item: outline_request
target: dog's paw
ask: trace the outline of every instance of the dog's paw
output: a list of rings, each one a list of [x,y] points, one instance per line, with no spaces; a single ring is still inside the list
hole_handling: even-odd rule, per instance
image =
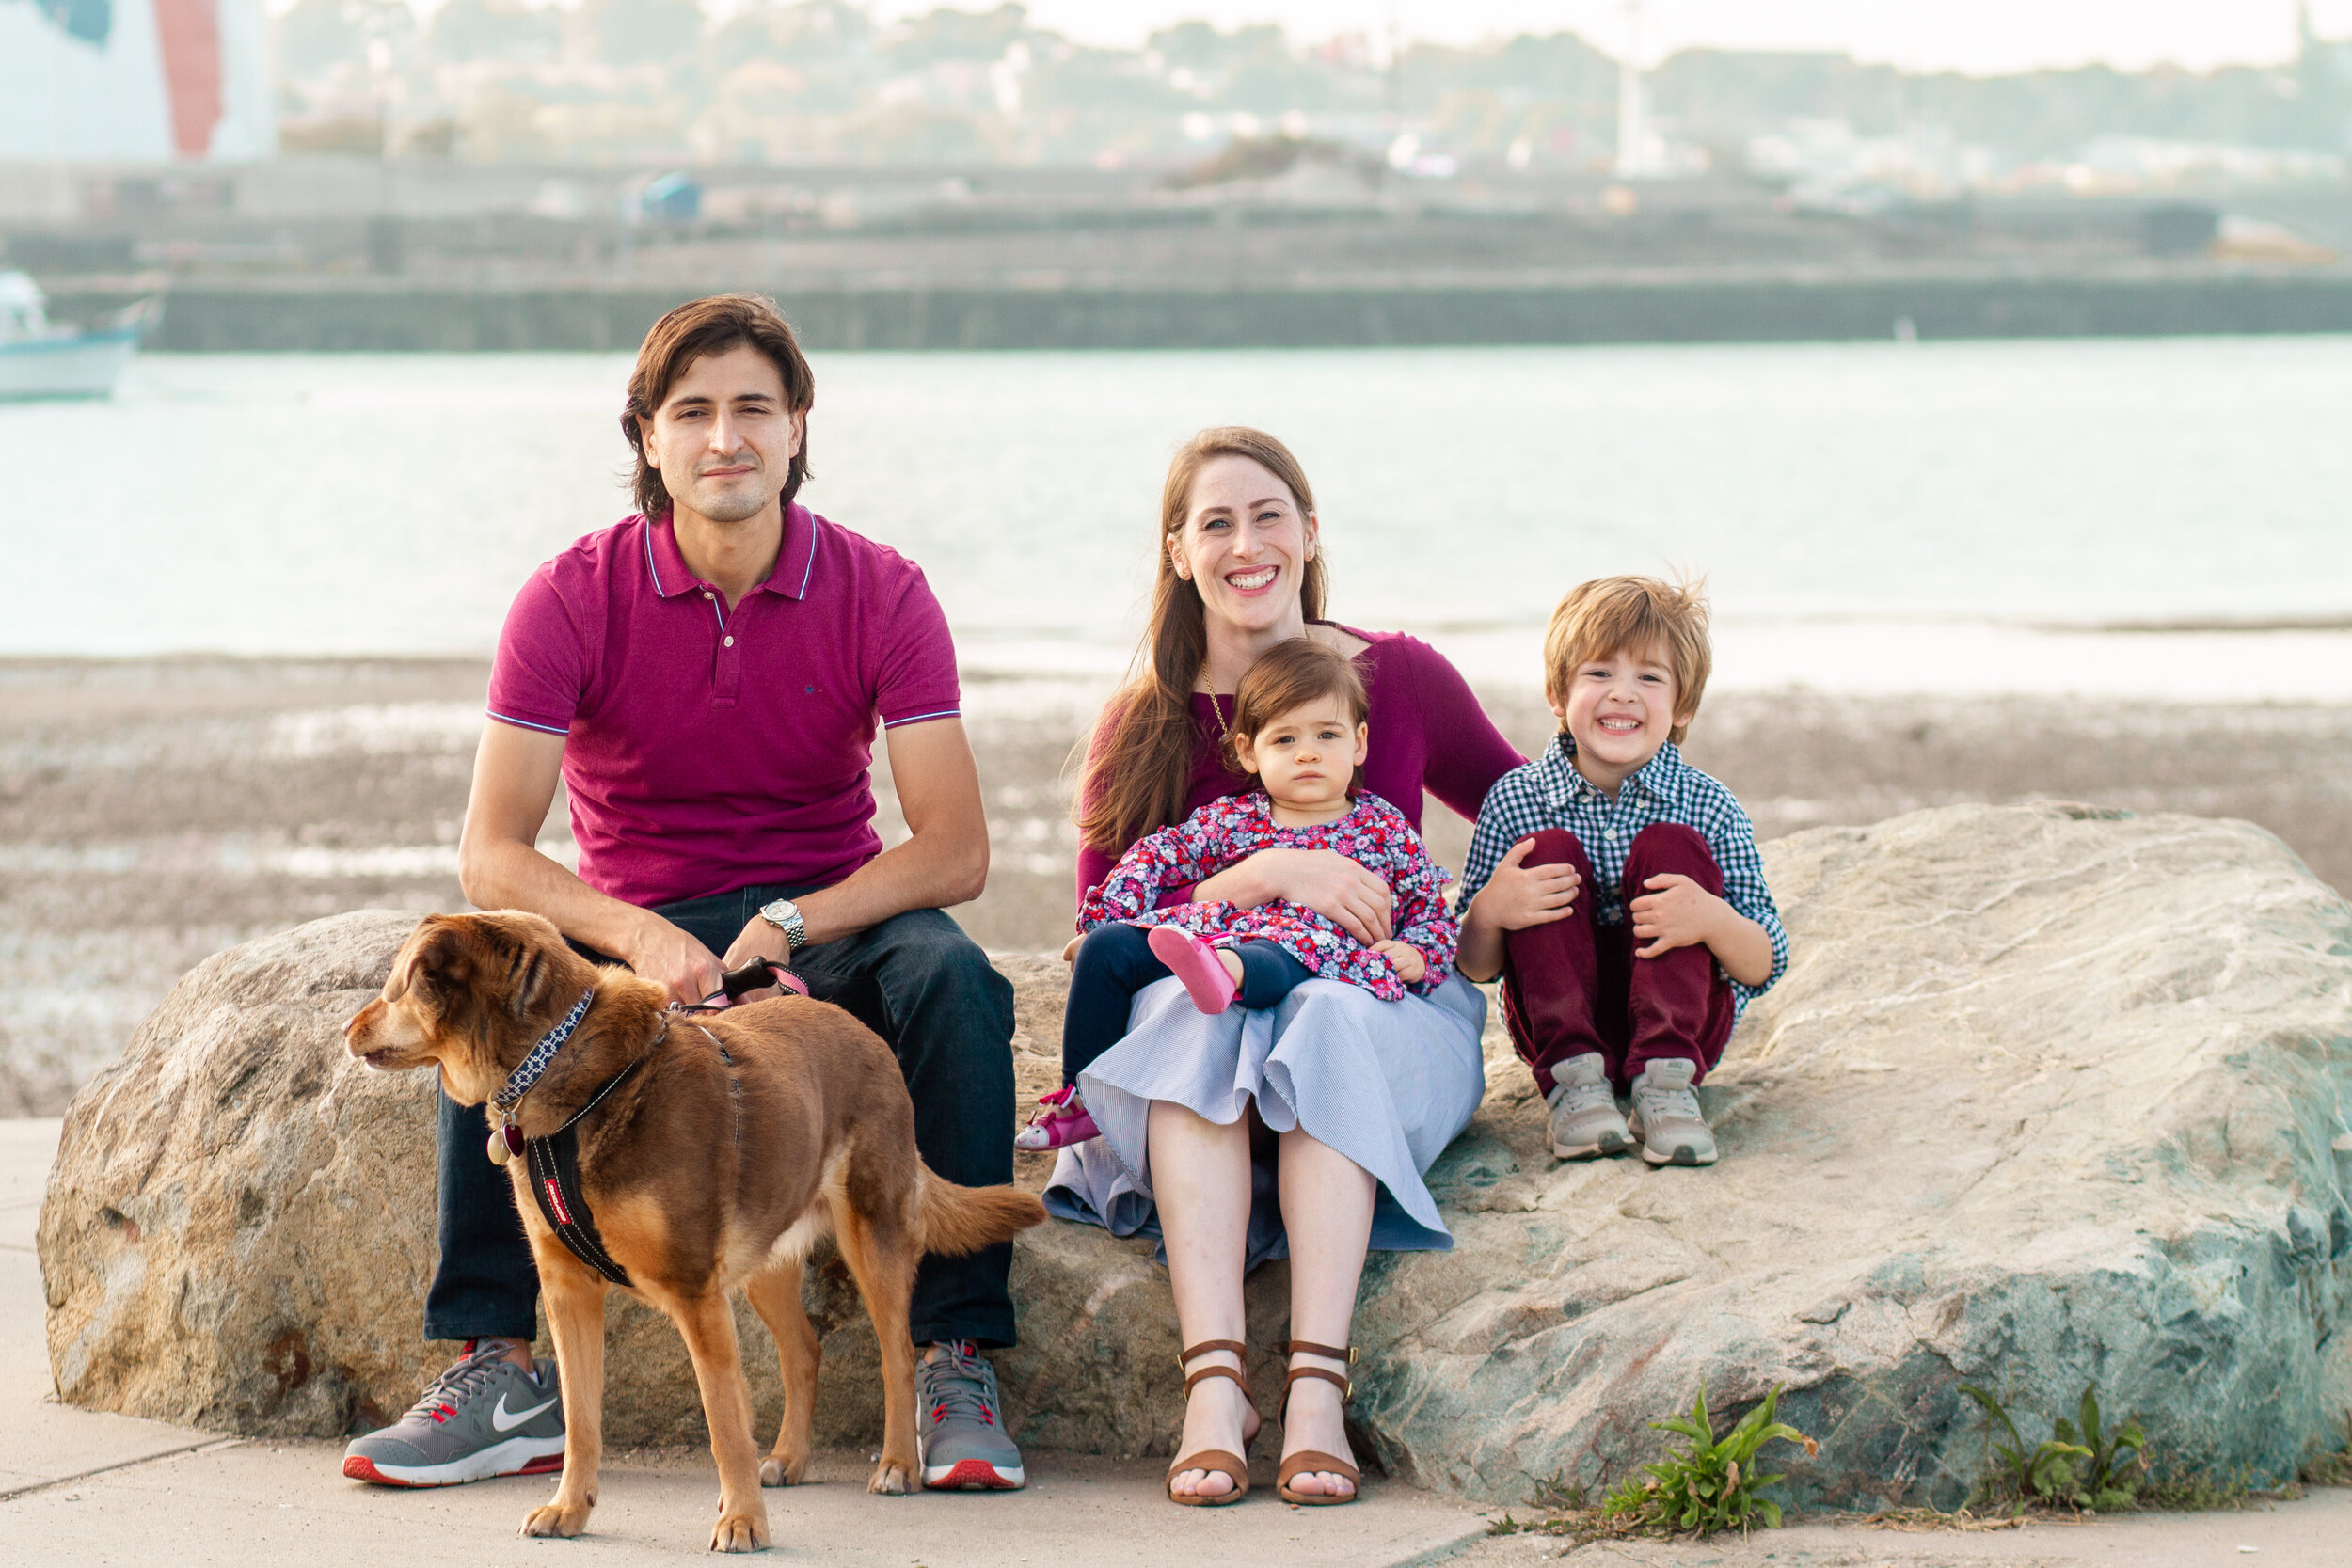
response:
[[[759,1513],[722,1514],[714,1526],[710,1544],[710,1550],[729,1553],[765,1550],[770,1544],[769,1528],[763,1512]]]
[[[914,1489],[913,1480],[913,1465],[908,1462],[884,1456],[877,1465],[869,1481],[868,1493],[893,1496],[905,1495]]]
[[[809,1463],[809,1454],[803,1452],[795,1456],[779,1453],[770,1455],[763,1460],[759,1471],[760,1482],[763,1487],[790,1486],[802,1484]]]
[[[590,1511],[587,1505],[568,1505],[558,1502],[538,1508],[527,1514],[520,1532],[527,1537],[576,1537],[584,1530]]]

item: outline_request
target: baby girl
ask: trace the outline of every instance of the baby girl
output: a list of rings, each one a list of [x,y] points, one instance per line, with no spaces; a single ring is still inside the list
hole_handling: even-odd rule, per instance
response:
[[[1459,935],[1441,896],[1447,879],[1403,815],[1379,797],[1354,787],[1368,738],[1366,693],[1350,659],[1303,637],[1284,641],[1263,655],[1239,682],[1227,743],[1239,768],[1259,778],[1262,791],[1222,798],[1138,841],[1083,903],[1064,1028],[1063,1084],[1014,1142],[1020,1149],[1053,1149],[1098,1135],[1075,1087],[1078,1073],[1127,1033],[1132,999],[1143,987],[1173,974],[1203,1012],[1274,1007],[1310,977],[1356,984],[1391,1002],[1444,981]],[[1334,849],[1380,876],[1392,893],[1392,938],[1366,947],[1322,913],[1285,899],[1249,908],[1227,902],[1183,902],[1156,908],[1164,892],[1192,887],[1259,850],[1273,847]]]

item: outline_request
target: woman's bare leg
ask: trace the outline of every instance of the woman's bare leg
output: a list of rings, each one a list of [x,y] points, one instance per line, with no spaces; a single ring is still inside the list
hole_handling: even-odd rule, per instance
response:
[[[1174,1102],[1153,1101],[1148,1116],[1149,1161],[1183,1343],[1247,1339],[1242,1283],[1251,1191],[1248,1117],[1220,1126]],[[1188,1400],[1179,1455],[1216,1449],[1242,1454],[1259,1421],[1243,1386],[1219,1377],[1199,1383]],[[1233,1488],[1224,1475],[1189,1469],[1172,1478],[1171,1488],[1180,1495],[1221,1496]],[[1220,1364],[1245,1370],[1239,1355],[1215,1351],[1188,1363],[1187,1372]]]
[[[1289,1243],[1292,1285],[1292,1339],[1342,1347],[1351,1344],[1352,1315],[1367,1247],[1376,1185],[1370,1172],[1299,1129],[1279,1137],[1279,1193]],[[1283,1454],[1310,1449],[1352,1458],[1344,1430],[1341,1387],[1320,1379],[1301,1379],[1288,1390],[1283,1433]],[[1292,1489],[1302,1494],[1345,1496],[1355,1489],[1344,1476],[1311,1471],[1293,1479]],[[1291,1358],[1292,1366],[1318,1366],[1346,1374],[1349,1370],[1340,1360],[1303,1354]]]

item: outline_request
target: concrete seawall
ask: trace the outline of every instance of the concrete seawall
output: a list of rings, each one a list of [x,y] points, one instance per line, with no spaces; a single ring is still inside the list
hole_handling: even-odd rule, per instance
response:
[[[152,347],[166,351],[548,351],[631,349],[664,309],[706,292],[756,286],[775,293],[811,348],[923,350],[1254,347],[1820,341],[1887,338],[1906,320],[1923,339],[2352,332],[2352,268],[2252,269],[2199,264],[2073,272],[1988,270],[1629,272],[1541,279],[1158,286],[1024,279],[1014,284],[808,286],[722,277],[675,283],[471,283],[346,277],[184,281],[168,285],[167,316]],[[122,278],[50,285],[58,314],[87,317],[151,291]]]

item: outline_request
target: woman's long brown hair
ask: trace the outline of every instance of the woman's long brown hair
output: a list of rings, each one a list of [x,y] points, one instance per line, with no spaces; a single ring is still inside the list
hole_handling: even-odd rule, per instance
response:
[[[1085,845],[1116,855],[1148,833],[1183,817],[1200,738],[1190,702],[1206,653],[1205,609],[1197,584],[1176,575],[1169,546],[1186,526],[1195,477],[1209,461],[1221,456],[1242,456],[1262,465],[1287,487],[1304,517],[1315,510],[1311,489],[1298,461],[1279,439],[1260,430],[1239,426],[1204,429],[1181,447],[1171,460],[1163,489],[1152,605],[1134,673],[1102,711],[1082,774],[1076,820]],[[1310,622],[1322,618],[1326,598],[1325,553],[1320,547],[1304,562],[1300,590],[1302,611]]]

